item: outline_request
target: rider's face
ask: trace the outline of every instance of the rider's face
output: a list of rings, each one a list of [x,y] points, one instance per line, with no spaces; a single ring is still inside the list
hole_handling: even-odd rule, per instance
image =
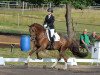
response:
[[[53,13],[49,12],[48,11],[48,15]]]

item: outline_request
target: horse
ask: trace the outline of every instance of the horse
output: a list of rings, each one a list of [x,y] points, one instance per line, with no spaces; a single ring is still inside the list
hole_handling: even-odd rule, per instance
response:
[[[31,38],[31,42],[32,40],[34,47],[33,45],[33,49],[29,52],[29,56],[28,56],[26,64],[28,64],[29,59],[34,52],[36,52],[37,59],[41,59],[41,57],[37,54],[41,51],[44,50],[49,50],[50,48],[49,49],[50,44],[50,40],[49,42],[48,38],[46,34],[46,29],[41,25],[37,23],[35,23],[29,26],[29,30]],[[70,50],[73,54],[74,55],[75,55],[79,57],[84,57],[88,55],[88,52],[84,53],[81,53],[79,50],[79,44],[73,39],[69,38],[66,36],[61,36],[60,34],[60,41],[56,41],[53,43],[53,47],[50,49],[54,50],[58,50],[59,52],[59,58],[58,56],[57,61],[50,67],[54,68],[59,60],[62,58],[63,58],[65,62],[65,66],[64,69],[67,69],[67,56],[66,58],[64,54],[66,50],[70,49]]]

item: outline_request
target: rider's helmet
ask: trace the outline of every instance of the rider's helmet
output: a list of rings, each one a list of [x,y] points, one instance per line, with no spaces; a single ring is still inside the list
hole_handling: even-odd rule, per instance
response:
[[[52,8],[48,8],[47,11],[53,13],[53,9]]]

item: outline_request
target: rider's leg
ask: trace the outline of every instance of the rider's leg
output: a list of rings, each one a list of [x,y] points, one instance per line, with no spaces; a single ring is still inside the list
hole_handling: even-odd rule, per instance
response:
[[[50,34],[51,42],[54,42],[54,36],[53,38],[54,34],[54,29],[50,29]]]
[[[53,48],[54,38],[53,37],[54,33],[54,29],[49,29],[49,33],[50,43],[50,48],[52,49]]]

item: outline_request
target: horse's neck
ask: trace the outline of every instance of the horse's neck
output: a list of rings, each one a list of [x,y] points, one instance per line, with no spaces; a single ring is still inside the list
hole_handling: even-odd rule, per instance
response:
[[[43,32],[39,34],[37,34],[37,38],[40,39],[44,38],[45,37],[45,33]]]

